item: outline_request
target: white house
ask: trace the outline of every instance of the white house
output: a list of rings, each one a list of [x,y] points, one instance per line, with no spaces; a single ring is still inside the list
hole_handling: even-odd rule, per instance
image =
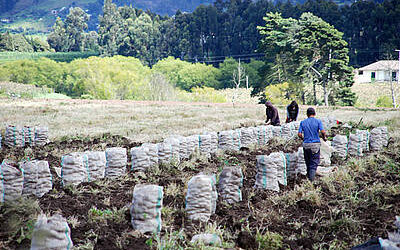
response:
[[[365,66],[356,70],[354,77],[355,83],[364,83],[383,82],[387,82],[391,79],[393,81],[397,81],[399,73],[399,61],[395,60],[381,60],[374,63]]]

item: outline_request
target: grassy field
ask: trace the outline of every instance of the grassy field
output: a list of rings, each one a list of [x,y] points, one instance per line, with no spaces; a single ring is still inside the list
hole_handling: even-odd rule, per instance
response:
[[[234,107],[230,103],[222,104],[163,102],[108,101],[84,100],[9,100],[0,102],[0,125],[3,130],[7,124],[30,125],[44,125],[49,126],[51,139],[66,137],[88,137],[101,135],[105,133],[124,136],[138,142],[158,140],[174,134],[185,135],[197,134],[206,131],[219,131],[244,126],[249,126],[263,123],[265,119],[265,109],[264,105],[248,104],[241,104]],[[362,117],[365,124],[382,123],[389,119],[400,119],[400,111],[387,109],[377,109],[335,108],[316,107],[319,116],[334,115],[338,120],[358,122]],[[300,112],[300,118],[305,118],[305,112],[306,106],[302,106]],[[282,107],[279,108],[280,116],[283,121],[286,115]]]
[[[389,83],[385,83],[379,82],[381,83],[372,83],[358,84],[354,84],[352,87],[352,91],[356,93],[358,98],[356,105],[356,106],[363,107],[372,107],[376,106],[377,100],[379,97],[383,96],[387,96],[391,98],[391,92],[390,85]],[[400,93],[399,94],[400,87],[396,82],[395,85],[395,91],[397,100],[397,104],[399,103]]]

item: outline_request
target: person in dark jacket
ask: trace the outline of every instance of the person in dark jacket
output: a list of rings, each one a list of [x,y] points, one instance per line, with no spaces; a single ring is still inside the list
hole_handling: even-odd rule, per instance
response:
[[[266,121],[267,125],[270,124],[274,126],[280,126],[280,121],[278,111],[272,104],[269,100],[268,102],[265,103],[266,109],[266,113],[267,119]]]
[[[299,109],[298,105],[296,101],[292,101],[287,107],[287,114],[286,123],[292,122],[297,120]]]

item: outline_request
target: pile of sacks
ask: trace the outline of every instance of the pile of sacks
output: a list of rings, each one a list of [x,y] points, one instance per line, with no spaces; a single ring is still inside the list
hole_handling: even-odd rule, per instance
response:
[[[106,177],[113,178],[123,175],[126,171],[127,159],[127,153],[125,148],[115,147],[117,148],[107,148],[105,152],[101,151],[74,152],[61,157],[61,175],[63,186],[68,185],[77,185],[83,182],[89,182],[98,180]]]
[[[9,125],[6,128],[4,139],[4,145],[11,147],[37,146],[43,146],[49,142],[48,135],[48,127],[32,127],[26,126],[24,127]]]
[[[161,216],[161,211],[163,204],[163,187],[155,185],[144,185],[140,184],[135,186],[133,193],[133,197],[130,211],[131,215],[131,222],[134,229],[139,231],[143,233],[160,233],[162,225]]]
[[[185,209],[187,213],[190,220],[206,222],[210,219],[211,215],[215,213],[216,207],[216,203],[218,196],[216,185],[216,179],[215,175],[206,175],[201,173],[193,177],[192,177],[188,183],[188,188],[186,196],[186,204]]]

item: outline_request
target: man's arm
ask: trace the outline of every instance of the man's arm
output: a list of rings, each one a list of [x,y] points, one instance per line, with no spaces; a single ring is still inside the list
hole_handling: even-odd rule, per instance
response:
[[[298,137],[303,140],[304,138],[303,134],[299,132],[298,133]]]
[[[324,141],[327,141],[327,137],[326,132],[325,130],[321,130],[322,138]]]

